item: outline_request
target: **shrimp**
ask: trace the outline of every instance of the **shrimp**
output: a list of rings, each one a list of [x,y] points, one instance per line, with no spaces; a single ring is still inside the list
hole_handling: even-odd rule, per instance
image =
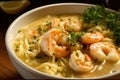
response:
[[[86,43],[90,44],[91,43],[95,43],[100,41],[105,37],[99,32],[98,31],[91,33],[87,33],[82,36],[82,43]]]
[[[87,72],[91,71],[94,67],[94,65],[91,60],[91,58],[86,54],[84,54],[79,50],[75,51],[73,51],[69,60],[69,64],[70,68],[77,72]]]
[[[67,31],[80,31],[82,27],[82,23],[83,24],[82,20],[80,20],[76,17],[74,16],[70,16],[72,17],[59,18],[57,18],[53,19],[52,26],[52,27],[56,27],[61,29],[65,29]],[[61,21],[61,19],[62,19],[62,20]]]
[[[44,34],[41,40],[40,46],[42,51],[46,54],[46,55],[51,56],[55,55],[56,58],[59,58],[64,57],[68,55],[70,54],[68,53],[70,53],[68,49],[70,48],[67,46],[67,39],[68,41],[67,37],[68,37],[66,32],[59,29],[52,29],[50,30]]]
[[[72,17],[74,18],[67,19],[64,25],[65,30],[68,31],[80,31],[82,27],[82,21],[79,21],[76,17]]]
[[[118,62],[116,61],[120,60],[120,55],[116,49],[113,45],[114,44],[110,44],[106,42],[96,42],[98,43],[91,44],[90,47],[90,55],[95,59],[96,59],[101,62],[102,61],[104,61],[106,59],[113,62]]]

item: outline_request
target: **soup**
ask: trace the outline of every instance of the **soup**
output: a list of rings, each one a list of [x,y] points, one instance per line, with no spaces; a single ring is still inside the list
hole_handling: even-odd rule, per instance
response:
[[[67,77],[71,78],[75,77],[82,78],[87,78],[96,77],[113,73],[120,70],[120,53],[119,55],[120,50],[119,45],[116,45],[116,43],[112,33],[111,34],[111,29],[106,28],[106,25],[98,24],[96,24],[89,22],[89,24],[85,22],[86,18],[82,18],[86,15],[80,14],[61,14],[57,15],[48,15],[37,20],[31,23],[26,26],[20,28],[17,34],[13,43],[13,47],[16,53],[17,57],[18,57],[26,64],[42,72],[53,75],[61,77]]]

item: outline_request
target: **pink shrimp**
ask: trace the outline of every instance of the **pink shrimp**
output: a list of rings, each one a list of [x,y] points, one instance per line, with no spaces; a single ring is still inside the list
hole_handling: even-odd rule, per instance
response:
[[[100,32],[99,32],[98,31],[91,33],[87,33],[83,35],[82,40],[83,43],[89,43],[87,44],[94,43],[101,41],[104,37]]]
[[[59,58],[64,57],[68,55],[70,54],[68,53],[70,53],[68,49],[69,47],[66,45],[67,39],[68,36],[67,36],[66,32],[63,31],[59,29],[52,29],[50,30],[44,34],[41,40],[40,46],[42,51],[46,54],[46,55],[51,56],[55,55],[56,58]]]
[[[72,69],[75,71],[80,72],[87,72],[91,71],[94,67],[93,62],[92,64],[91,58],[86,54],[84,54],[79,50],[75,51],[72,52],[74,53],[72,53],[70,58],[69,61],[69,65],[71,68]]]
[[[67,31],[80,31],[82,27],[82,23],[83,25],[82,21],[79,20],[78,17],[72,16],[70,17],[66,17],[62,18],[62,21],[58,18],[53,19],[52,26],[53,27],[57,28],[64,29]]]
[[[99,60],[97,61],[102,61],[107,59],[107,60],[111,61],[116,62],[119,60],[120,60],[120,55],[113,45],[106,42],[96,42],[98,43],[91,44],[90,47],[90,54],[93,58]]]

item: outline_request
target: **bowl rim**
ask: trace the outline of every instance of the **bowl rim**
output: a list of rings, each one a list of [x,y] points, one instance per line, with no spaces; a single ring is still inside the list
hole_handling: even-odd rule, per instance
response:
[[[10,58],[10,56],[12,56],[18,64],[24,68],[25,69],[35,74],[36,75],[44,75],[50,78],[66,79],[100,79],[110,77],[120,73],[120,71],[114,72],[114,73],[101,76],[89,78],[64,78],[53,75],[50,75],[46,73],[42,72],[39,71],[29,66],[23,62],[21,61],[23,60],[21,60],[16,56],[14,51],[12,47],[8,44],[11,44],[7,42],[9,42],[8,38],[9,40],[9,35],[11,34],[9,34],[12,29],[15,23],[16,24],[19,20],[20,19],[26,16],[31,13],[34,13],[34,11],[37,11],[42,9],[51,7],[60,6],[67,5],[68,7],[68,5],[72,6],[73,4],[73,6],[77,5],[80,6],[78,5],[85,6],[96,6],[94,4],[80,3],[53,3],[55,4],[50,4],[42,6],[37,7],[30,10],[24,13],[19,16],[11,23],[6,32],[5,37],[5,44]],[[111,11],[115,11],[114,10],[106,8],[107,9]]]

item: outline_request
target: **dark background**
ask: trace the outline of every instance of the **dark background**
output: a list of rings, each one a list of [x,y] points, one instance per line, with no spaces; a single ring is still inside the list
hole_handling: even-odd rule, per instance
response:
[[[8,14],[4,12],[0,9],[0,28],[1,28],[4,29],[2,28],[6,29],[4,30],[5,32],[7,28],[14,19],[25,12],[34,8],[45,5],[56,3],[65,3],[69,2],[74,3],[72,2],[79,3],[84,3],[93,4],[97,4],[110,8],[118,11],[120,7],[120,0],[29,0],[31,3],[29,6],[20,13],[14,15]],[[107,4],[106,1],[109,1]],[[1,29],[0,30],[1,33]]]
[[[120,0],[63,0],[65,1],[61,0],[57,1],[59,0],[28,0],[32,3],[29,6],[20,13],[12,15],[13,14],[8,14],[4,12],[0,9],[0,70],[1,68],[0,73],[0,80],[4,79],[8,79],[8,78],[12,80],[13,79],[17,80],[18,79],[22,79],[22,78],[18,73],[12,64],[9,59],[5,45],[5,35],[6,31],[9,26],[13,21],[14,20],[19,16],[27,11],[37,7],[50,4],[57,3],[67,3],[67,2],[71,3],[75,2],[73,3],[86,3],[93,4],[97,4],[113,9],[117,11],[120,9]],[[14,75],[11,75],[9,74],[14,73]],[[11,67],[13,69],[8,69]],[[106,1],[109,1],[107,4]],[[5,73],[6,71],[7,73],[7,74]],[[4,69],[6,70],[3,70]]]

